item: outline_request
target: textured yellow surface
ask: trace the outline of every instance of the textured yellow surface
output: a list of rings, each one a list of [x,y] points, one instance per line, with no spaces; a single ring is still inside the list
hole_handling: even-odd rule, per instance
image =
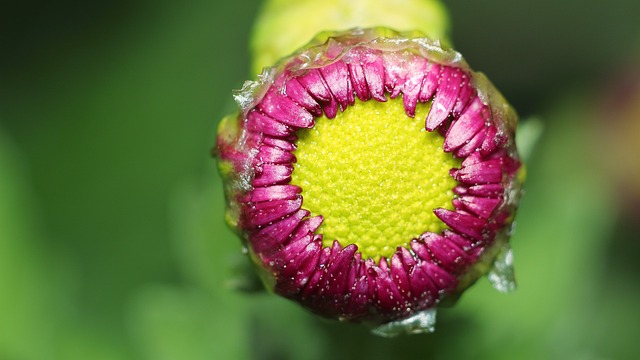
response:
[[[426,231],[439,232],[446,227],[433,213],[433,209],[440,207],[452,209],[453,187],[457,184],[448,174],[450,168],[459,167],[459,161],[442,150],[443,137],[437,133],[430,133],[424,130],[424,120],[429,110],[429,104],[418,104],[415,119],[405,115],[402,97],[383,103],[372,100],[365,102],[358,101],[333,120],[324,117],[317,119],[315,128],[299,132],[298,148],[295,152],[297,159],[291,183],[303,188],[303,207],[315,215],[323,215],[325,219],[318,232],[323,234],[325,247],[329,245],[336,239],[344,246],[355,243],[365,259],[370,257],[377,261],[381,256],[390,257],[398,246],[408,246],[409,241]]]

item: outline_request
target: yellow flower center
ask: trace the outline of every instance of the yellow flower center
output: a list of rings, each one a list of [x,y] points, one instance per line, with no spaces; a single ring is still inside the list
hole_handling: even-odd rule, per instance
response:
[[[329,246],[337,239],[342,246],[356,243],[364,259],[373,257],[377,262],[382,255],[390,259],[398,246],[407,247],[410,241],[426,231],[440,232],[447,226],[435,216],[432,210],[439,207],[452,209],[453,187],[458,183],[449,176],[449,169],[460,166],[460,161],[442,150],[443,136],[424,130],[424,120],[431,104],[418,104],[415,119],[405,115],[402,98],[398,97],[384,103],[373,100],[365,102],[357,101],[334,119],[318,118],[314,128],[299,131],[296,152],[297,162],[294,166],[291,183],[302,188],[303,207],[315,215],[323,215],[324,221],[318,232],[323,234],[323,246]]]

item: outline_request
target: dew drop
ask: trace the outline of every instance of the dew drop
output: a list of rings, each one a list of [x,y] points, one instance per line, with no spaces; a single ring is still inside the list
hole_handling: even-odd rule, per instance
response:
[[[490,271],[487,276],[495,289],[501,292],[506,293],[514,291],[516,288],[516,283],[514,274],[513,259],[513,253],[509,244],[505,244],[500,251],[497,256]]]
[[[402,333],[411,334],[433,333],[435,331],[436,315],[436,309],[432,308],[414,314],[404,319],[394,321],[384,324],[372,329],[373,334],[384,337],[394,337]]]

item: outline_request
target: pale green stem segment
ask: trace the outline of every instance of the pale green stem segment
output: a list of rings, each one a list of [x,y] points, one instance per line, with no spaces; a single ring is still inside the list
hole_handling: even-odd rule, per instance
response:
[[[384,26],[399,31],[420,31],[430,38],[448,44],[449,17],[445,8],[438,0],[267,0],[256,20],[251,41],[251,49],[253,57],[252,73],[259,74],[264,67],[274,65],[279,59],[292,53],[297,49],[310,41],[318,33],[328,31],[342,31],[357,27],[363,28]]]

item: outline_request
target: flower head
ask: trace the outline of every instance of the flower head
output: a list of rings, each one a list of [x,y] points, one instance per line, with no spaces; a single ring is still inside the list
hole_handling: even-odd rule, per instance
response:
[[[321,35],[304,48],[263,72],[258,81],[249,81],[235,96],[241,111],[221,122],[217,147],[228,200],[227,221],[240,233],[270,288],[321,315],[344,320],[383,323],[405,319],[436,306],[446,298],[455,296],[488,271],[499,249],[506,243],[520,192],[518,173],[520,163],[514,143],[515,113],[484,76],[470,70],[460,54],[416,33],[399,33],[382,27]]]

